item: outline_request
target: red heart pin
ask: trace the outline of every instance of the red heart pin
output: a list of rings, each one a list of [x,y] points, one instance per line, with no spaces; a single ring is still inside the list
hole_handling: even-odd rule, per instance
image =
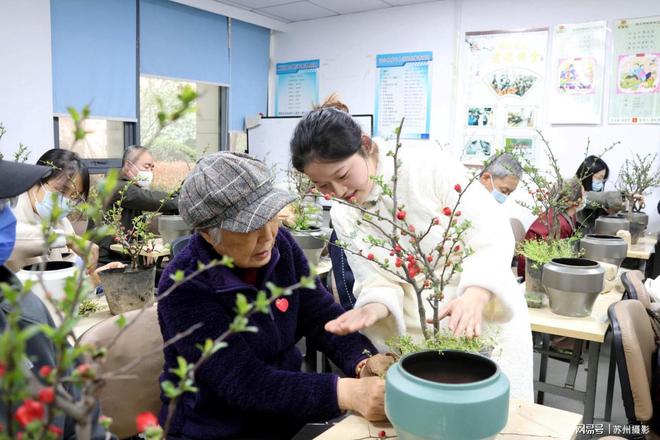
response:
[[[289,304],[288,300],[285,298],[280,298],[275,301],[275,305],[278,310],[284,313],[288,310]]]

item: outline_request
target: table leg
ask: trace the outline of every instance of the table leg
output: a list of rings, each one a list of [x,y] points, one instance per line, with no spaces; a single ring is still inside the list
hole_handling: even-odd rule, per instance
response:
[[[611,417],[613,396],[613,392],[615,376],[616,368],[616,362],[614,350],[614,341],[612,337],[612,344],[610,352],[610,358],[608,374],[608,378],[606,400],[604,418],[605,421],[611,421]]]
[[[548,354],[550,338],[550,334],[542,334],[542,343],[541,360],[539,372],[539,382],[545,382],[547,373]],[[544,400],[544,392],[538,390],[537,397],[537,403],[542,405]]]
[[[583,423],[588,424],[593,424],[595,402],[598,367],[598,361],[600,350],[600,343],[592,341],[589,344],[589,349],[588,370],[586,386],[586,391],[584,403],[584,412]]]

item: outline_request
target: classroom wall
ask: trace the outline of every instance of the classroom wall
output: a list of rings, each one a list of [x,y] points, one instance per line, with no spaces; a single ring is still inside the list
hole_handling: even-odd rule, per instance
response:
[[[432,81],[431,142],[437,141],[459,150],[456,140],[462,142],[456,116],[457,108],[463,109],[457,71],[458,29],[462,33],[471,31],[544,27],[565,23],[660,15],[660,2],[656,0],[642,0],[630,3],[613,0],[582,0],[578,2],[566,0],[447,0],[291,24],[287,32],[275,32],[272,37],[269,112],[274,110],[274,63],[319,58],[321,63],[319,71],[320,98],[337,91],[353,113],[374,113],[376,76],[375,57],[381,53],[431,50],[434,54]],[[591,151],[596,152],[615,141],[621,141],[621,145],[604,157],[614,174],[631,151],[660,153],[660,125],[610,125],[606,123],[590,126],[550,126],[542,120],[541,129],[555,150],[564,173],[571,176],[579,165],[587,138],[591,139]],[[660,219],[655,210],[660,194],[657,188],[648,199],[647,212],[652,215],[651,229],[660,229]],[[506,204],[526,225],[534,218],[511,201]],[[608,31],[608,47],[606,59],[605,90],[609,90],[610,35]],[[607,119],[608,93],[604,93],[603,120]],[[539,153],[539,162],[542,166],[545,158]],[[613,189],[614,178],[605,189]],[[520,190],[516,198],[525,198]]]
[[[11,158],[21,142],[29,147],[31,153],[28,159],[33,162],[45,151],[53,146],[53,125],[51,64],[50,11],[50,0],[17,1],[13,0],[0,0],[0,67],[0,119],[7,131],[0,143],[0,150],[6,158]]]

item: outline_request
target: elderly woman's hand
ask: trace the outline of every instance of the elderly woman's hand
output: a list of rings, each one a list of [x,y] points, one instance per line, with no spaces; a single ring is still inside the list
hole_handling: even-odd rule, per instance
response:
[[[378,421],[385,420],[384,401],[385,381],[378,377],[367,377],[369,378],[355,379],[342,378],[338,380],[337,387],[337,398],[340,409],[353,411],[357,412],[369,421]]]
[[[391,365],[396,362],[395,354],[390,353],[384,354],[377,354],[370,357],[366,360],[366,362],[359,372],[359,378],[374,377],[383,377]]]

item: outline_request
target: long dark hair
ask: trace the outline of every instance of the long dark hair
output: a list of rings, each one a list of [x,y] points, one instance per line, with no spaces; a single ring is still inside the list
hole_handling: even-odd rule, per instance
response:
[[[47,151],[37,160],[36,164],[51,167],[53,172],[41,179],[40,183],[45,183],[49,181],[64,178],[68,180],[75,179],[76,175],[81,175],[82,185],[81,196],[86,200],[89,194],[90,182],[88,169],[77,154],[71,150],[59,149],[52,149]]]
[[[290,149],[293,167],[302,172],[311,161],[332,162],[338,161],[348,158],[357,153],[364,155],[363,145],[365,140],[371,140],[363,136],[361,126],[347,113],[348,107],[336,99],[334,93],[319,107],[308,113],[301,119],[297,125],[290,143]]]
[[[592,187],[593,175],[605,169],[605,180],[607,180],[609,176],[609,169],[606,163],[599,157],[591,155],[584,159],[584,160],[576,172],[576,176],[581,182],[586,192],[587,191],[592,191]]]

